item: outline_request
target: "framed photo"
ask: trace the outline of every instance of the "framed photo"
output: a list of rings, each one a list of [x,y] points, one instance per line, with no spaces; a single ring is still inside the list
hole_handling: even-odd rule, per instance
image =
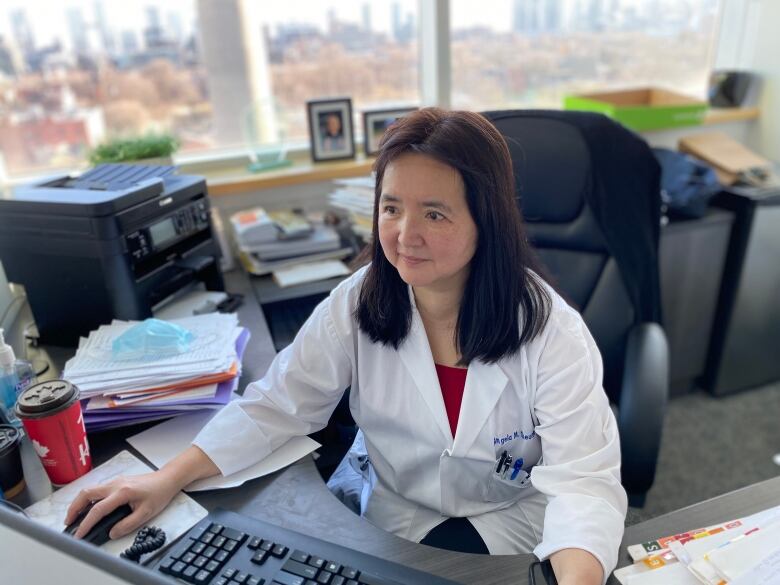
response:
[[[315,162],[355,158],[355,148],[354,131],[352,119],[352,107],[350,98],[307,101],[307,107],[312,158]]]
[[[367,156],[375,155],[379,150],[378,146],[381,138],[387,128],[399,118],[409,113],[417,110],[418,108],[411,107],[409,108],[403,108],[363,111],[363,124],[365,152]]]

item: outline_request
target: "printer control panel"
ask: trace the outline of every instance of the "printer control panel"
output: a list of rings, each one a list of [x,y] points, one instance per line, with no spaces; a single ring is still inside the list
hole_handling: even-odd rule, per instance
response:
[[[140,260],[165,248],[172,244],[209,227],[209,215],[207,201],[201,200],[181,208],[165,216],[157,218],[149,225],[134,231],[126,236],[126,240],[128,252],[134,260]]]

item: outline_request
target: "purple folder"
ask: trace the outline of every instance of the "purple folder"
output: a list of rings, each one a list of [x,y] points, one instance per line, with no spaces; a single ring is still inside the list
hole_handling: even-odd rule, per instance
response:
[[[236,349],[239,365],[239,372],[235,378],[219,383],[215,396],[190,399],[184,399],[158,406],[150,405],[143,407],[136,405],[121,408],[101,409],[89,411],[85,409],[87,401],[83,401],[84,422],[88,432],[103,430],[154,420],[216,408],[220,408],[229,402],[232,393],[237,387],[241,369],[240,365],[251,334],[245,327],[241,331],[236,341]],[[168,408],[183,405],[203,406],[201,408],[179,410]]]

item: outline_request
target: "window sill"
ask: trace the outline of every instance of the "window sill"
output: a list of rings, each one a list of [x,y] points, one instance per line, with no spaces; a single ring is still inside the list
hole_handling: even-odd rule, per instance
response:
[[[371,172],[374,159],[360,155],[354,160],[332,162],[314,163],[310,161],[308,148],[298,147],[288,153],[293,162],[292,166],[280,170],[257,173],[250,173],[247,169],[248,162],[245,149],[217,157],[175,158],[174,162],[183,174],[197,174],[206,176],[209,186],[209,194],[213,196],[231,195],[249,193],[265,189],[289,186],[314,182],[367,175]],[[709,109],[701,126],[708,126],[726,123],[755,120],[759,118],[760,112],[758,108],[736,108],[732,109]],[[5,183],[7,187],[40,179],[45,176],[43,172],[40,176],[8,179]],[[669,129],[659,129],[645,132],[665,131]],[[699,126],[686,127],[693,130]]]
[[[203,174],[207,177],[210,196],[232,195],[253,192],[264,189],[289,186],[320,181],[326,181],[334,179],[367,175],[371,172],[374,159],[360,155],[354,160],[325,163],[313,163],[305,159],[309,153],[307,149],[298,160],[294,160],[293,165],[283,170],[252,174],[237,162],[217,170],[191,168],[184,171]],[[733,122],[746,121],[759,119],[759,108],[737,108],[733,109],[709,109],[702,125],[707,126]],[[692,131],[697,126],[691,126]]]
[[[280,170],[263,172],[254,174],[247,171],[245,166],[237,165],[217,170],[203,172],[208,182],[209,196],[232,195],[253,192],[264,189],[290,186],[307,183],[367,175],[371,173],[374,159],[359,156],[353,160],[316,163],[303,161],[299,162],[295,161],[292,166]]]

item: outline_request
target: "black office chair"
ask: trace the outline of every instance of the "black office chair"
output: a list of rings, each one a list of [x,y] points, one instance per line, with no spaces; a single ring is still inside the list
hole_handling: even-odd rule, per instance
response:
[[[661,315],[657,251],[660,215],[660,170],[647,144],[633,133],[598,113],[521,110],[484,113],[507,139],[512,157],[519,201],[530,238],[554,285],[581,313],[602,354],[604,365],[604,387],[612,403],[616,406],[622,453],[622,480],[632,506],[643,506],[646,494],[653,483],[668,392],[668,349],[665,333],[659,324]]]

